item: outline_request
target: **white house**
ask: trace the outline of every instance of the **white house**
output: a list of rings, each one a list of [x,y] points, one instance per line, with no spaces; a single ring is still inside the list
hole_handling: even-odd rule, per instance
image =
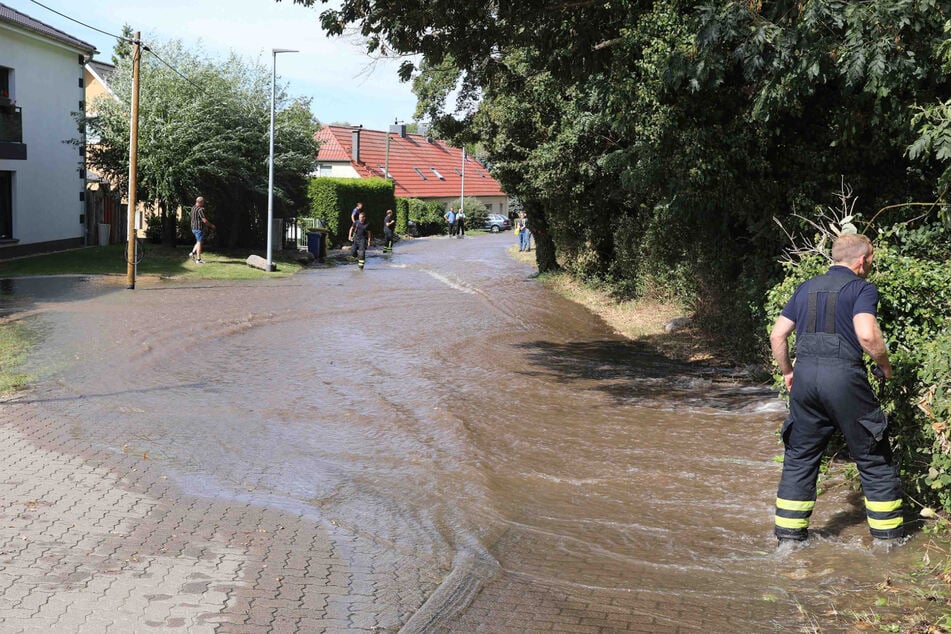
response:
[[[0,3],[0,259],[86,245],[84,146],[67,142],[81,139],[73,113],[84,110],[84,64],[95,51],[95,47]]]

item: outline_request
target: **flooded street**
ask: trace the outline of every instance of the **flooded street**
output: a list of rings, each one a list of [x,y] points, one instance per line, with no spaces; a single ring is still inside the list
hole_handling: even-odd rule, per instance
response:
[[[735,632],[848,631],[848,622],[829,612],[873,605],[878,584],[894,570],[908,569],[917,554],[912,547],[876,553],[868,542],[860,497],[838,488],[819,498],[813,524],[817,536],[804,549],[777,554],[771,526],[781,450],[776,433],[785,411],[772,392],[673,363],[615,335],[598,317],[546,290],[505,253],[513,237],[488,235],[465,239],[403,240],[390,257],[372,253],[365,271],[346,265],[304,271],[290,279],[264,282],[186,282],[142,280],[134,292],[115,279],[5,281],[5,310],[36,311],[29,321],[42,338],[26,369],[38,378],[38,388],[25,398],[58,415],[77,440],[109,453],[145,455],[185,495],[281,510],[360,544],[345,554],[358,571],[363,557],[413,571],[373,582],[389,585],[394,605],[368,605],[366,609],[392,613],[387,628],[409,631],[514,632],[575,627],[567,631]]]

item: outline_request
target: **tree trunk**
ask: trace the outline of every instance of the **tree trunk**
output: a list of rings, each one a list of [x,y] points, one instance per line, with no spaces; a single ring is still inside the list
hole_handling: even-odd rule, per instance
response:
[[[538,202],[532,201],[523,203],[527,218],[527,224],[535,243],[536,262],[540,273],[560,270],[556,257],[556,248],[550,234],[544,205]]]

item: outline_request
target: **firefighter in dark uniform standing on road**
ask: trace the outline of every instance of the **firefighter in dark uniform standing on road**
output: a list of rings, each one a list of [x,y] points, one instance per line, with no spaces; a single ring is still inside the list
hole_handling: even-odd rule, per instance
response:
[[[777,320],[770,335],[771,350],[790,393],[790,412],[781,430],[785,449],[783,469],[776,500],[775,535],[780,540],[805,541],[816,498],[816,484],[823,452],[834,429],[840,429],[858,469],[865,497],[866,517],[872,537],[888,540],[902,537],[901,486],[888,437],[887,420],[871,388],[863,361],[863,350],[871,357],[884,381],[892,376],[892,367],[877,319],[878,289],[866,280],[873,260],[873,246],[865,235],[848,234],[839,236],[831,247],[833,264],[825,274],[814,277],[799,286]],[[796,364],[791,364],[787,339],[796,330]]]
[[[359,210],[357,219],[351,227],[349,234],[349,238],[352,242],[351,257],[357,257],[360,270],[364,270],[367,249],[371,239],[371,233],[366,218],[365,212]]]

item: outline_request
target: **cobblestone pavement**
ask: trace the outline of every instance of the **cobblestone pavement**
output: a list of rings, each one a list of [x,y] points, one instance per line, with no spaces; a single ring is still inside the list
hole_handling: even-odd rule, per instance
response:
[[[215,632],[300,632],[397,631],[439,583],[440,578],[419,579],[417,566],[405,565],[355,535],[294,516],[257,507],[222,503],[180,495],[143,456],[84,453],[88,448],[71,436],[69,427],[34,404],[3,403],[0,409],[0,446],[4,447],[0,478],[0,632],[81,632],[96,633],[160,631]],[[370,566],[354,566],[356,559],[373,560]],[[363,548],[363,558],[353,556]]]
[[[646,589],[634,595],[594,588],[565,589],[483,566],[457,568],[442,590],[454,596],[439,596],[440,575],[424,575],[414,562],[352,532],[258,506],[235,504],[181,495],[162,475],[159,464],[140,455],[92,452],[71,434],[71,427],[36,403],[44,394],[35,392],[0,407],[0,444],[4,449],[0,481],[0,632],[110,633],[143,632],[342,632],[393,631],[422,632],[713,632],[733,622],[741,632],[749,614],[737,613],[735,603],[714,614],[708,604],[693,607],[689,599]],[[557,566],[557,555],[536,553],[537,557]]]

